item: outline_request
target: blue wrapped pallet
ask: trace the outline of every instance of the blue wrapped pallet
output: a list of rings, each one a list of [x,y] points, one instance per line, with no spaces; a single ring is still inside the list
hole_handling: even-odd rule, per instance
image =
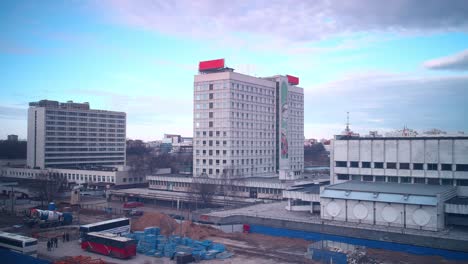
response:
[[[144,232],[142,231],[135,231],[133,234],[135,238],[135,239],[139,241],[140,240],[144,237]]]
[[[217,243],[213,243],[210,247],[209,249],[218,251],[219,252],[224,252],[225,250],[225,246],[222,244]]]
[[[211,246],[212,242],[211,240],[204,240],[203,242],[202,240],[202,245],[206,247],[207,247]]]
[[[145,255],[150,256],[154,256],[154,255],[156,252],[156,250],[149,250],[145,252]]]
[[[187,246],[189,246],[193,245],[193,240],[187,237],[185,237],[182,239],[182,243]]]
[[[156,236],[160,234],[160,228],[158,227],[148,227],[144,229],[144,234],[147,235],[151,234],[152,235],[156,235]]]

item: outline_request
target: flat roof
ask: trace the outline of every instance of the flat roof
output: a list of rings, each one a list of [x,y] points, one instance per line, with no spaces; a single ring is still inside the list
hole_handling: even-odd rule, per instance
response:
[[[358,136],[360,137],[355,136],[337,135],[335,136],[335,140],[418,140],[439,139],[458,139],[456,140],[464,139],[468,139],[467,135],[462,134],[460,135],[442,135],[412,136],[394,136],[384,137],[386,136],[380,137],[368,137]]]
[[[105,238],[108,238],[123,242],[125,242],[133,240],[133,239],[125,237],[119,236],[119,235],[106,232],[91,232],[86,235],[88,235]]]
[[[308,193],[312,193],[319,194],[321,185],[319,184],[305,184],[303,185],[293,186],[286,190],[289,191],[294,191]]]
[[[405,194],[414,195],[433,196],[448,191],[454,188],[453,186],[438,185],[416,184],[395,183],[377,182],[348,181],[347,182],[326,186],[325,189],[336,190],[356,191],[361,192],[393,193],[394,194]]]
[[[116,222],[118,221],[129,220],[129,218],[114,218],[116,219],[112,219],[104,221],[93,223],[79,226],[82,227],[93,227],[91,226],[106,224]]]
[[[0,231],[0,236],[3,237],[7,237],[15,240],[28,242],[37,241],[37,239],[35,238],[25,236],[13,233],[11,233]]]

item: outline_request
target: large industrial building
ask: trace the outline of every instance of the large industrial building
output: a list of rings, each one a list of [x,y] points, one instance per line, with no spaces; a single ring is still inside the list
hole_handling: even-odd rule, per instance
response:
[[[456,186],[459,195],[468,196],[468,137],[464,135],[438,135],[375,137],[366,137],[342,135],[337,135],[333,141],[330,156],[331,183],[338,183],[351,180],[370,182],[386,182],[412,184],[422,184]]]
[[[211,178],[220,178],[273,177],[279,175],[280,179],[296,179],[303,173],[303,146],[304,104],[303,89],[298,87],[299,79],[290,75],[260,78],[238,73],[224,65],[224,59],[219,60],[199,62],[199,74],[195,76],[194,85],[194,177],[206,175]]]
[[[42,101],[29,103],[28,117],[27,165],[31,168],[88,168],[104,166],[121,167],[125,166],[126,115],[124,112],[119,112],[91,109],[89,103],[75,103],[71,101],[61,103],[57,101],[41,100]]]

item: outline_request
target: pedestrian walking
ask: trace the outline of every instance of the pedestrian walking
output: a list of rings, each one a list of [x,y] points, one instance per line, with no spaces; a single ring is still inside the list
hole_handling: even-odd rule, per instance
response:
[[[66,233],[66,241],[69,242],[69,233]]]
[[[48,240],[47,243],[47,251],[50,251],[50,240]]]
[[[58,248],[58,238],[56,237],[55,236],[54,241],[55,248]]]
[[[62,237],[62,242],[65,242],[65,238],[66,240],[65,236],[65,232],[63,232]]]

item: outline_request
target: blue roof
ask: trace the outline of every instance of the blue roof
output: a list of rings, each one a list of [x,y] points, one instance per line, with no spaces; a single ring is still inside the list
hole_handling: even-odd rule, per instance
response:
[[[374,182],[347,181],[343,183],[326,186],[320,196],[324,198],[354,200],[373,201],[393,203],[424,205],[429,205],[436,206],[439,202],[438,194],[440,194],[452,191],[456,187],[450,186],[431,185],[419,184],[400,184],[396,183]]]
[[[372,192],[384,193],[405,194],[419,195],[434,196],[438,194],[444,193],[455,188],[453,186],[443,185],[414,184],[398,183],[374,182],[356,181],[348,181],[342,183],[331,185],[325,187],[326,189],[341,190],[353,191]]]

